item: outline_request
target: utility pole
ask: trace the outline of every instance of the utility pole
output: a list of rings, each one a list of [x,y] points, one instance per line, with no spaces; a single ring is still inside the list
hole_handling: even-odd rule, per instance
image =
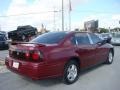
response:
[[[64,0],[62,0],[62,31],[64,31]]]
[[[0,32],[1,30],[1,24],[0,26]]]
[[[71,11],[69,11],[69,29],[71,32]]]
[[[55,13],[58,11],[55,11],[55,7],[54,6],[54,11],[53,22],[54,26],[53,24],[53,29],[56,30],[56,24]]]
[[[72,11],[71,4],[71,0],[69,0],[69,29],[71,32],[71,9]]]
[[[111,32],[111,28],[109,26],[109,34]]]

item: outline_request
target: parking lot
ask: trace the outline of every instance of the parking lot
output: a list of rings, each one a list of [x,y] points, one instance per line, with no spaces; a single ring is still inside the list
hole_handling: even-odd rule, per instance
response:
[[[42,80],[34,81],[30,79],[23,77],[22,77],[11,72],[5,69],[5,67],[3,67],[5,71],[0,73],[0,90],[120,90],[120,59],[120,46],[115,46],[115,55],[113,64],[109,65],[104,64],[100,65],[88,70],[81,73],[78,81],[75,83],[71,85],[66,85],[62,83],[60,79],[52,79]],[[0,58],[4,59],[8,52],[7,50],[3,51],[0,51]]]
[[[0,60],[2,60],[3,61],[8,54],[8,50],[1,50],[0,53]]]

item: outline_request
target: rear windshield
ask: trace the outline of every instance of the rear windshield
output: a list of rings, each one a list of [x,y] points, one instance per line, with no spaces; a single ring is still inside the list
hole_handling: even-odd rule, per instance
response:
[[[50,32],[40,35],[36,38],[31,41],[32,42],[40,43],[47,44],[53,44],[58,43],[65,37],[67,33],[65,32]]]

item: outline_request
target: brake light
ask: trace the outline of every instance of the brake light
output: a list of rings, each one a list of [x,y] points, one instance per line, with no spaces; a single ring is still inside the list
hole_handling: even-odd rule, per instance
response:
[[[43,57],[42,53],[40,51],[34,50],[36,51],[26,51],[24,55],[26,60],[37,61],[41,61]]]
[[[32,53],[32,59],[35,60],[39,60],[40,58],[40,52],[36,51]]]

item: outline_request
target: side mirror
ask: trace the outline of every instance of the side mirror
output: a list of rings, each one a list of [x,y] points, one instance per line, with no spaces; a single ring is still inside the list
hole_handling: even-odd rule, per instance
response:
[[[96,44],[101,45],[102,45],[108,42],[106,40],[102,40],[100,41]]]

